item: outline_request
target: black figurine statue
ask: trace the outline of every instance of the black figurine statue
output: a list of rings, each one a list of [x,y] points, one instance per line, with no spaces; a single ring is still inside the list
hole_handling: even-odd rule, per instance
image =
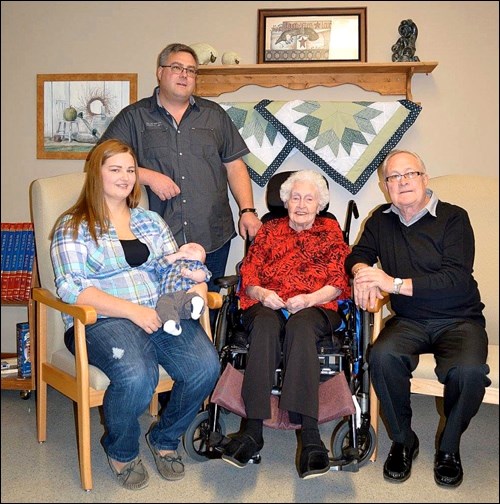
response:
[[[414,61],[417,62],[421,60],[415,55],[416,49],[415,45],[418,34],[418,30],[416,24],[410,19],[401,21],[398,31],[400,36],[395,44],[391,47],[392,53],[392,62],[410,62]]]

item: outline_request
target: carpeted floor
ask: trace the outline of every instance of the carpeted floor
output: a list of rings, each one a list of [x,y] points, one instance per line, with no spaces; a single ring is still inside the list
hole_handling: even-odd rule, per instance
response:
[[[382,425],[379,435],[379,459],[375,462],[370,462],[357,472],[331,472],[319,478],[300,480],[295,467],[296,438],[294,432],[264,429],[265,445],[261,453],[263,463],[238,469],[219,460],[200,462],[193,461],[180,449],[186,464],[186,477],[178,482],[166,482],[156,472],[154,461],[142,435],[141,440],[141,454],[151,476],[148,488],[135,492],[124,490],[115,482],[99,440],[103,432],[97,408],[92,411],[92,456],[94,489],[87,493],[80,488],[72,403],[49,388],[48,429],[47,442],[41,445],[36,442],[35,393],[29,400],[22,400],[17,391],[1,391],[2,450],[1,502],[89,502],[315,502],[319,503],[390,502],[499,502],[499,407],[484,403],[462,439],[461,452],[465,475],[463,484],[458,489],[443,489],[435,484],[433,478],[434,435],[439,421],[434,398],[425,396],[413,396],[414,420],[413,426],[420,439],[420,453],[414,464],[411,478],[403,484],[390,484],[382,478],[382,467],[391,444]],[[224,416],[227,432],[238,430],[239,418],[231,414]],[[333,422],[321,425],[322,439],[329,448]],[[144,434],[152,419],[146,412],[140,419]]]

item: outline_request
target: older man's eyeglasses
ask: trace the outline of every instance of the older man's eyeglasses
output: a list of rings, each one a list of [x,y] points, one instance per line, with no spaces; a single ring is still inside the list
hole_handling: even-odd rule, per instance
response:
[[[419,176],[424,174],[424,172],[415,171],[411,171],[403,174],[396,174],[385,177],[385,181],[389,183],[400,182],[403,178],[406,180],[412,180],[418,177]]]
[[[187,76],[193,78],[197,75],[198,71],[197,69],[190,67],[184,67],[180,65],[174,64],[170,65],[159,65],[163,68],[170,68],[171,72],[174,74],[178,75],[182,74],[183,71],[185,71]]]

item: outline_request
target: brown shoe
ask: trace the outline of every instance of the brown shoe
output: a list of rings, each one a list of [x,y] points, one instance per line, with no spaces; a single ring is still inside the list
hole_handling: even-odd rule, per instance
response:
[[[182,479],[185,475],[185,468],[180,456],[178,455],[176,451],[170,455],[161,455],[158,449],[151,444],[149,437],[149,431],[145,436],[148,445],[153,455],[159,473],[165,480],[174,481]]]
[[[107,456],[109,465],[122,487],[129,490],[139,490],[146,487],[149,481],[149,475],[140,458],[138,457],[129,462],[119,471],[116,468],[113,463],[111,458]]]

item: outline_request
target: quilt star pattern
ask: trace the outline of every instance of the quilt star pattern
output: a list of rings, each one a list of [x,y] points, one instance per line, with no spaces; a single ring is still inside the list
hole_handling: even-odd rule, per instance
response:
[[[321,169],[333,180],[353,194],[358,192],[387,155],[398,143],[417,118],[422,106],[408,100],[380,102],[357,101],[349,102],[324,102],[299,100],[287,101],[273,101],[265,99],[259,102],[226,102],[220,104],[226,111],[244,139],[250,151],[243,159],[248,167],[252,180],[263,187],[288,157],[300,152]]]

